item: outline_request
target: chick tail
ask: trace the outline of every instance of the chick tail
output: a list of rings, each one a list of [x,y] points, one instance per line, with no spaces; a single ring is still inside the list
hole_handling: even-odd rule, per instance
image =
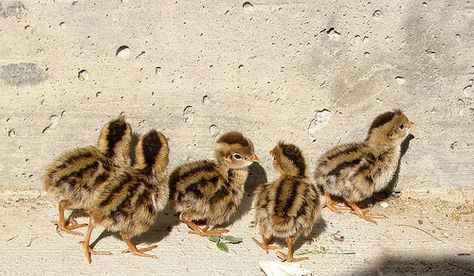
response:
[[[286,228],[290,222],[291,222],[293,218],[288,216],[283,216],[273,215],[271,218],[272,225],[276,228]]]

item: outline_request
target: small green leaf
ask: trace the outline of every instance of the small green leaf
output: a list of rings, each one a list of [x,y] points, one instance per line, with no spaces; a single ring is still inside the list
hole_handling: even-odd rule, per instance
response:
[[[240,238],[232,236],[228,235],[230,236],[224,236],[224,240],[229,243],[236,244],[240,243],[244,240],[241,238]]]
[[[227,253],[229,252],[229,248],[228,247],[225,243],[219,242],[216,243],[216,244],[218,248],[222,251],[226,252]]]
[[[208,238],[209,240],[216,243],[220,242],[220,237],[216,236],[212,236]]]

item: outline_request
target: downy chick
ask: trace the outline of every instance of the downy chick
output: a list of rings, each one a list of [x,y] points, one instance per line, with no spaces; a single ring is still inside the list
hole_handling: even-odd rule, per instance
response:
[[[59,214],[58,229],[67,233],[78,235],[83,235],[72,230],[82,227],[87,226],[87,224],[70,224],[69,221],[65,221],[64,214],[65,209],[88,209],[92,203],[93,195],[97,188],[101,186],[115,167],[129,163],[129,151],[132,135],[132,131],[130,125],[126,122],[124,117],[122,116],[117,119],[109,121],[102,129],[99,138],[97,146],[90,146],[71,150],[63,154],[49,165],[46,173],[44,177],[44,187],[47,192],[54,195],[60,200],[59,205]]]
[[[232,131],[220,136],[215,146],[215,156],[217,161],[205,160],[193,162],[179,166],[172,173],[170,177],[170,201],[172,206],[180,215],[180,220],[185,223],[196,233],[202,236],[220,236],[229,230],[219,229],[208,230],[210,226],[214,227],[229,221],[230,217],[235,213],[241,201],[243,195],[245,182],[248,175],[247,167],[259,158],[254,152],[253,142],[239,132]],[[204,220],[208,226],[204,228],[199,227],[195,222]]]
[[[358,216],[372,223],[376,223],[375,219],[385,217],[382,215],[370,214],[360,209],[356,203],[371,197],[374,192],[380,191],[386,187],[392,178],[396,169],[400,155],[401,144],[408,133],[408,129],[414,125],[399,109],[393,111],[384,113],[376,117],[369,129],[368,136],[364,142],[345,144],[334,148],[327,152],[318,159],[315,175],[316,182],[321,187],[325,194],[326,200],[326,206],[336,213],[341,213],[342,208],[335,205],[330,196],[338,196],[343,198],[346,202]]]
[[[96,225],[100,225],[109,231],[118,232],[129,247],[129,251],[135,255],[156,258],[156,256],[144,253],[158,247],[155,245],[139,249],[131,242],[131,238],[141,234],[149,229],[153,224],[159,211],[165,207],[169,194],[167,168],[169,161],[169,148],[167,139],[162,133],[155,130],[151,130],[141,138],[136,149],[136,163],[134,167],[128,166],[123,166],[114,171],[109,178],[96,192],[93,206],[86,211],[90,216],[89,224],[83,246],[86,258],[91,262],[91,254],[111,254],[107,252],[100,252],[92,250],[90,246],[90,239],[92,231]]]
[[[260,233],[262,236],[262,242],[252,238],[260,247],[268,253],[268,249],[281,249],[281,247],[271,245],[273,237],[286,238],[288,246],[288,253],[277,252],[277,256],[283,261],[293,262],[308,259],[306,258],[293,258],[295,241],[301,236],[308,236],[317,220],[320,216],[320,209],[319,194],[316,188],[309,180],[306,173],[307,168],[305,159],[301,151],[297,146],[281,142],[269,153],[274,157],[273,165],[280,174],[280,177],[274,181],[258,187],[255,193],[254,204],[256,211],[256,221],[259,226]]]

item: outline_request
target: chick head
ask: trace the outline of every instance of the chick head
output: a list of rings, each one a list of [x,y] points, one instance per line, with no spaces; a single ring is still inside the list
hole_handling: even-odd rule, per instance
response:
[[[236,131],[232,131],[224,134],[217,140],[215,147],[215,155],[218,163],[230,168],[235,169],[246,167],[254,162],[259,160],[258,156],[255,153],[253,144],[250,139],[245,136],[241,133]]]
[[[151,130],[143,136],[139,142],[136,149],[136,167],[144,170],[149,173],[161,171],[165,170],[169,162],[169,148],[167,139],[162,133],[155,130]]]
[[[387,112],[380,115],[375,118],[371,125],[367,139],[368,142],[373,144],[391,146],[395,146],[401,144],[401,143],[409,133],[408,129],[413,127],[414,123],[409,120],[400,110],[396,110]]]
[[[302,177],[304,177],[306,173],[306,163],[303,155],[300,149],[296,146],[292,144],[281,142],[279,142],[270,152],[273,158],[273,165],[276,170],[283,175]]]

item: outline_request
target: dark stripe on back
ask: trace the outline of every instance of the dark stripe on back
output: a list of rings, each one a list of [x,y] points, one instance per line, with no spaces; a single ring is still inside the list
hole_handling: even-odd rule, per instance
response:
[[[215,193],[214,194],[209,201],[212,204],[216,204],[224,198],[229,195],[229,191],[227,187],[223,186],[222,186],[220,190],[219,190]]]
[[[111,217],[112,217],[114,221],[117,221],[117,217],[121,214],[125,217],[129,217],[131,209],[131,201],[137,191],[136,187],[140,184],[138,182],[134,182],[129,185],[128,184],[127,195],[118,206],[117,205],[111,213]],[[141,202],[137,201],[138,205]]]
[[[328,176],[331,175],[339,176],[340,173],[343,169],[357,165],[361,160],[359,159],[353,159],[355,160],[347,161],[341,163],[328,173]]]
[[[360,149],[360,145],[358,144],[353,144],[343,150],[340,150],[331,155],[327,156],[327,159],[330,160],[335,159],[335,158],[345,154],[347,154],[358,151]]]
[[[304,158],[300,149],[294,145],[290,144],[286,144],[280,143],[280,148],[281,146],[283,155],[287,157],[294,164],[298,171],[297,175],[300,176],[304,176],[306,171],[306,166]]]
[[[195,167],[185,172],[180,174],[180,170],[181,171],[180,167],[175,169],[171,174],[169,180],[170,197],[171,199],[176,192],[177,186],[179,181],[190,177],[201,171],[206,172],[213,172],[215,169],[215,164],[211,163],[206,163],[206,164]]]
[[[153,167],[156,161],[156,159],[162,147],[162,143],[158,134],[156,131],[150,131],[150,132],[146,134],[143,138],[142,143],[142,149],[145,161],[146,166],[145,169],[145,173],[151,173]]]
[[[72,177],[76,177],[80,178],[81,177],[87,172],[93,170],[97,170],[99,163],[96,161],[94,161],[94,162],[77,171],[75,171],[69,174],[63,176],[55,183],[59,184],[59,183],[64,181],[68,178]]]
[[[78,161],[79,160],[88,158],[92,157],[92,154],[89,152],[82,153],[82,152],[79,154],[77,154],[70,157],[64,161],[63,160],[62,164],[57,167],[59,169],[63,169],[67,167],[68,165],[72,165]]]
[[[274,210],[275,212],[277,208],[278,209],[281,203],[281,194],[284,186],[287,180],[285,179],[278,183],[279,184],[276,191],[275,196],[275,210]]]
[[[286,199],[286,201],[285,205],[282,210],[284,215],[288,215],[287,214],[289,210],[292,206],[295,201],[295,199],[297,195],[297,189],[300,184],[300,182],[295,180],[291,182],[292,187],[290,195],[290,197]]]
[[[212,184],[216,185],[218,181],[218,177],[216,176],[214,176],[208,179],[202,178],[197,181],[190,184],[186,187],[186,189],[185,193],[192,192],[198,197],[200,197],[204,196],[204,195],[201,190],[200,191],[201,186],[206,186],[204,185]]]
[[[109,132],[108,133],[106,137],[108,147],[107,148],[106,155],[109,157],[113,156],[116,144],[123,139],[123,137],[127,128],[127,123],[126,125],[125,121],[118,119],[120,120],[116,120],[112,121],[108,127]]]
[[[128,174],[126,174],[125,178],[120,179],[120,181],[108,194],[107,198],[102,201],[99,205],[103,207],[109,205],[113,200],[115,196],[119,193],[120,193],[123,188],[123,185],[130,181],[131,180],[131,176]]]

